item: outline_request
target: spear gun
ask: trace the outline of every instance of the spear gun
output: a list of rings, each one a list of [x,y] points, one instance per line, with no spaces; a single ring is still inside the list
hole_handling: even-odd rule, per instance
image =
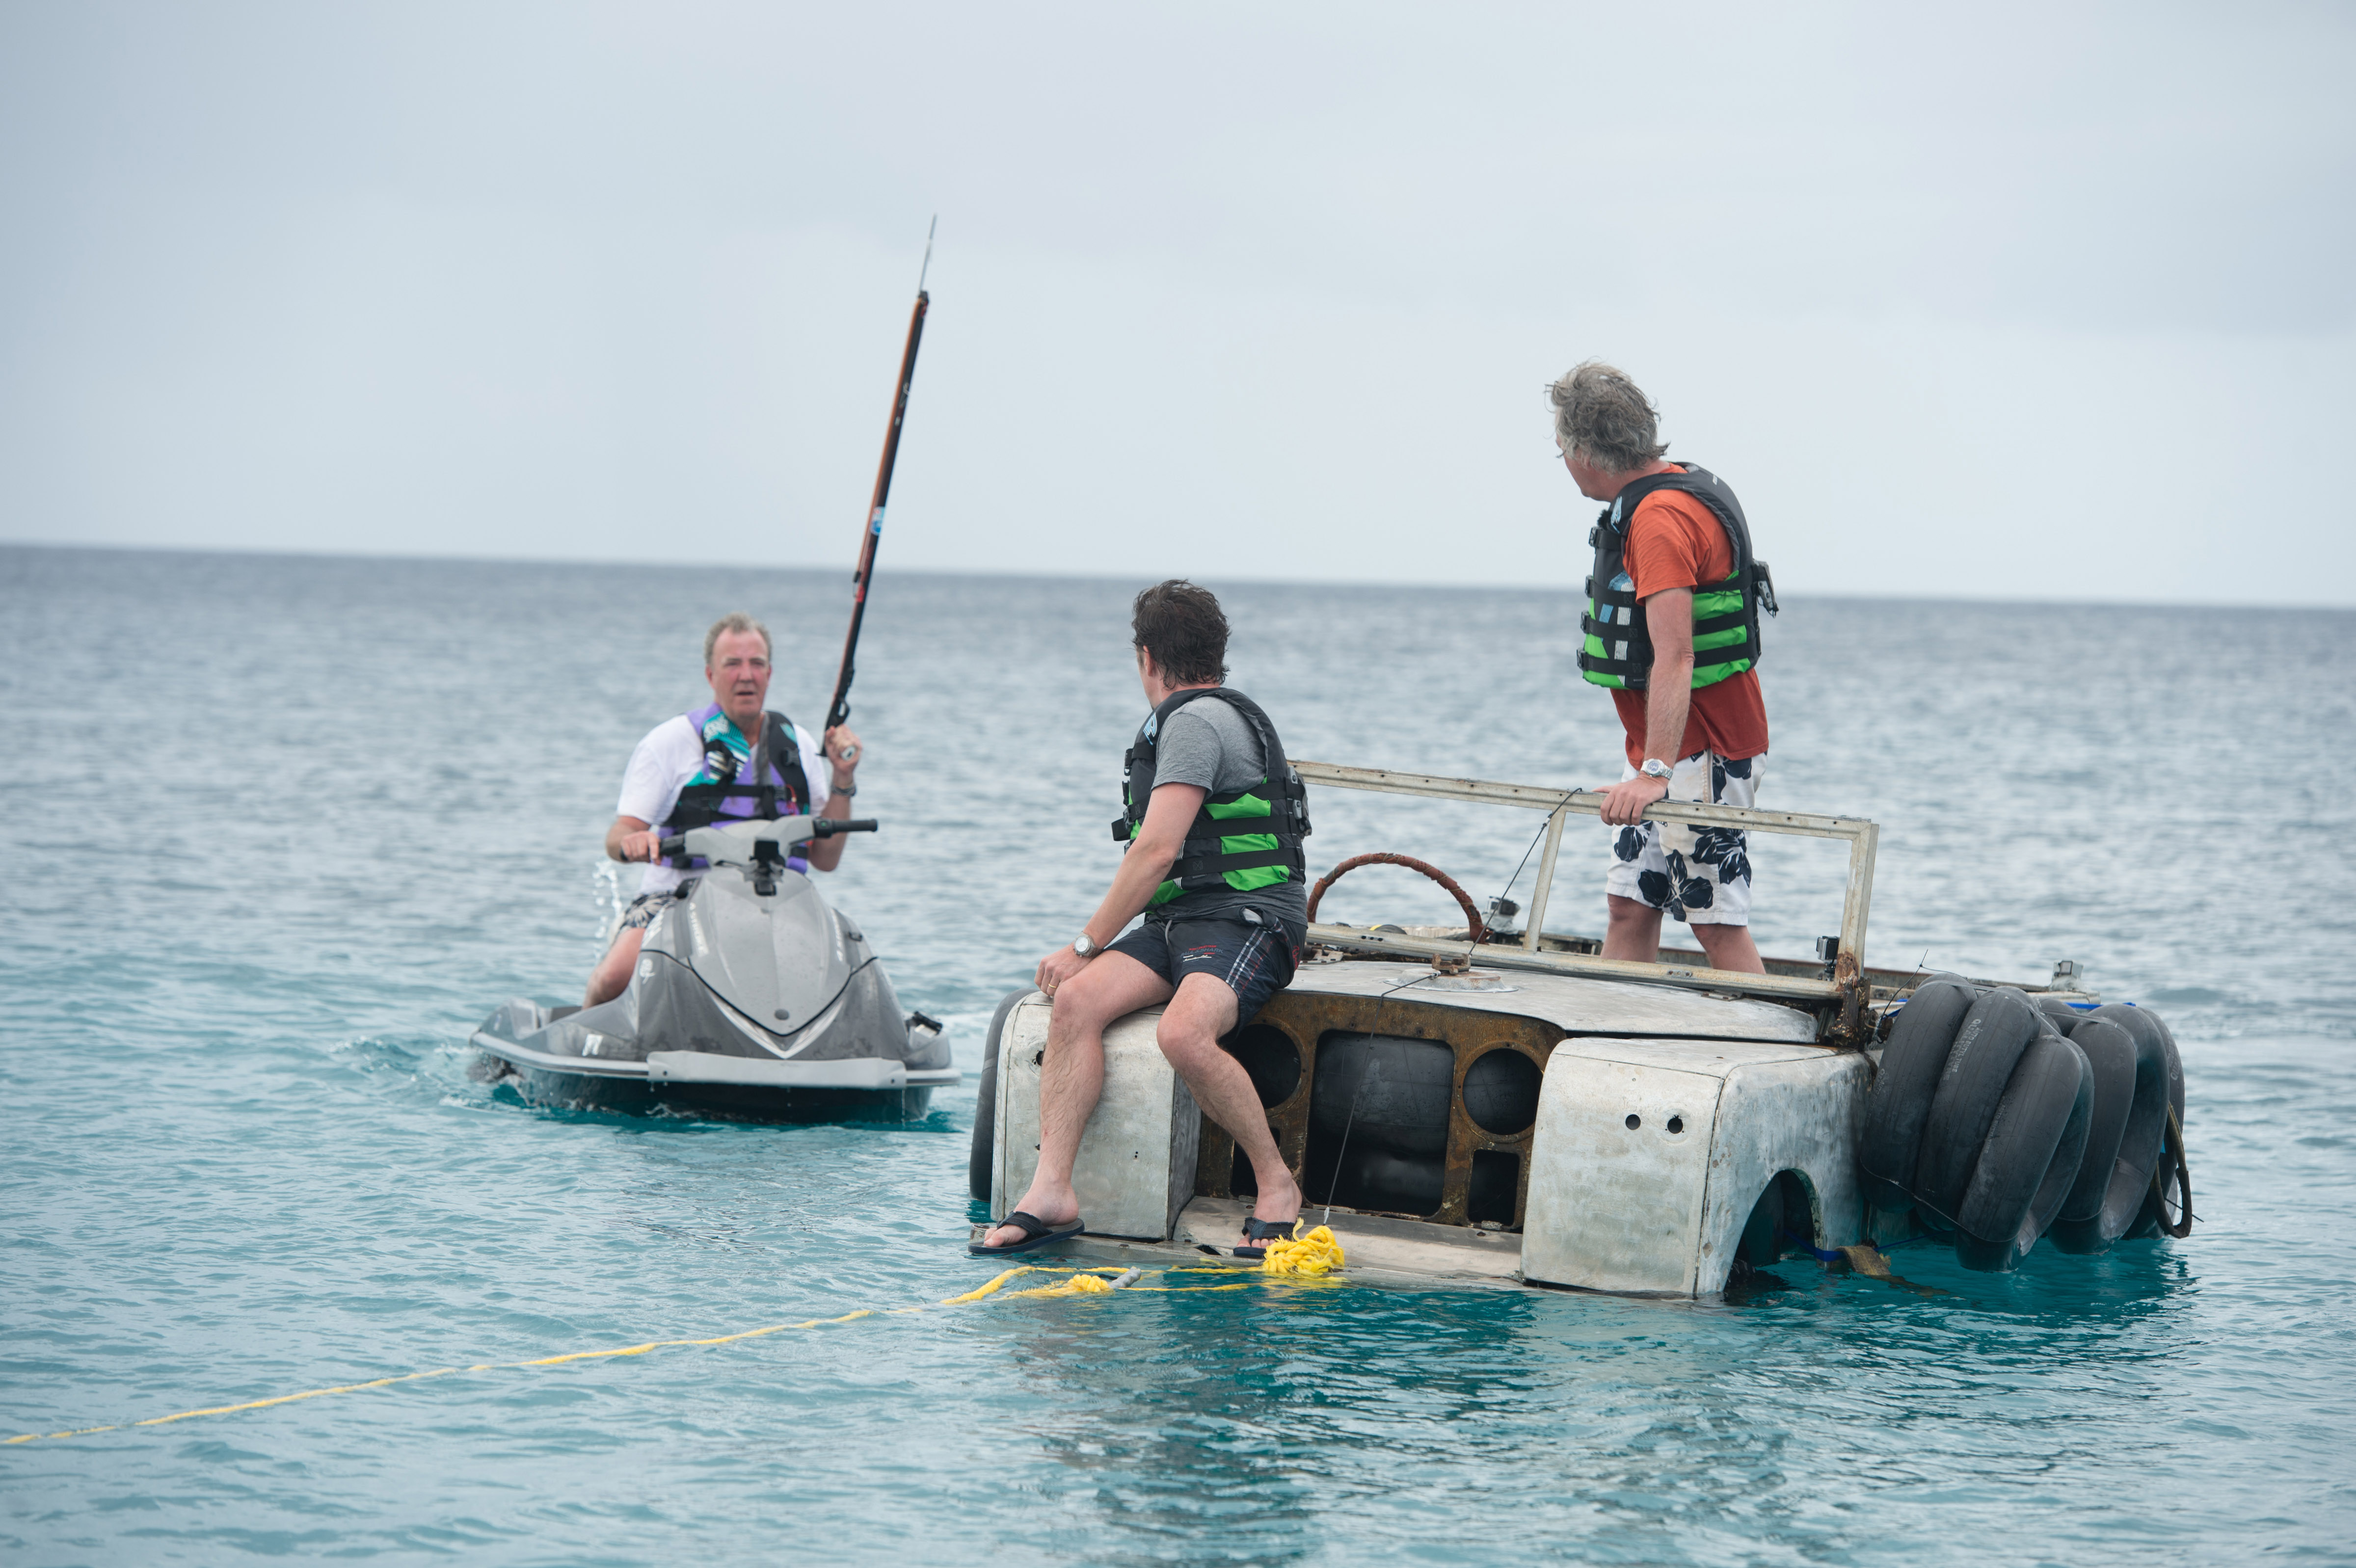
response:
[[[934,231],[928,228],[927,243],[873,493],[854,576],[854,600],[838,679],[825,725],[828,731],[847,722],[849,712],[848,693],[855,673],[855,656],[884,519],[929,298],[925,289]],[[841,754],[845,762],[856,761],[858,747],[846,747]]]

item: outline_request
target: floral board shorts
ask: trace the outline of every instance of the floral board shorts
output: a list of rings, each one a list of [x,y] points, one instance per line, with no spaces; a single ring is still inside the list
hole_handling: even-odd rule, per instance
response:
[[[1747,925],[1751,887],[1747,833],[1740,829],[1648,821],[1631,826],[1607,827],[1612,856],[1605,884],[1608,894],[1637,901],[1690,924]],[[1752,807],[1766,755],[1729,760],[1706,751],[1676,763],[1667,799]],[[1623,767],[1622,779],[1637,777],[1635,769]]]
[[[683,898],[695,887],[698,879],[691,878],[685,880],[676,888],[668,891],[640,894],[633,900],[622,917],[617,930],[647,929],[661,911]]]

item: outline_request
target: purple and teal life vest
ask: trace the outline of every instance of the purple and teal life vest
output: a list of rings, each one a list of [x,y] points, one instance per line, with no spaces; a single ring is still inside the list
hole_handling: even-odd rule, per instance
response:
[[[759,741],[750,743],[716,701],[685,715],[702,741],[705,754],[701,768],[681,789],[678,802],[659,827],[666,837],[727,820],[770,820],[810,812],[810,788],[801,763],[798,734],[790,720],[779,712],[766,712]],[[680,856],[665,861],[676,869],[707,869],[702,859]],[[807,873],[808,859],[797,852],[787,859],[789,869]]]

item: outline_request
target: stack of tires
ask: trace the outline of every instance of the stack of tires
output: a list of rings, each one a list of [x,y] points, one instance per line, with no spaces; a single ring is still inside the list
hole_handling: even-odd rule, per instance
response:
[[[2163,1171],[2171,1120],[2180,1129],[2185,1097],[2176,1043],[2156,1014],[2132,1006],[2107,1005],[2085,1012],[2009,987],[1979,987],[1955,976],[1938,976],[1920,987],[1895,1016],[1869,1102],[1858,1156],[1865,1200],[1891,1216],[1911,1212],[1926,1232],[1951,1240],[1965,1266],[1992,1273],[2013,1270],[2041,1237],[2070,1253],[2101,1253],[2118,1241],[2158,1234],[2168,1217],[2162,1197],[2181,1167]]]

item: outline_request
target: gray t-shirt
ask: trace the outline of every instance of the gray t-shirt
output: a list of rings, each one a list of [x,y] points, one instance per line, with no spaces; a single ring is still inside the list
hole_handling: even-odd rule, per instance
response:
[[[1204,787],[1212,795],[1250,788],[1267,774],[1260,744],[1249,722],[1229,703],[1215,698],[1199,698],[1176,709],[1162,726],[1156,747],[1155,786],[1178,783]],[[1306,922],[1306,890],[1298,880],[1248,891],[1222,889],[1194,891],[1149,914],[1176,913],[1180,918],[1248,919],[1243,911],[1256,910],[1262,920],[1286,925],[1294,943],[1304,939]]]

